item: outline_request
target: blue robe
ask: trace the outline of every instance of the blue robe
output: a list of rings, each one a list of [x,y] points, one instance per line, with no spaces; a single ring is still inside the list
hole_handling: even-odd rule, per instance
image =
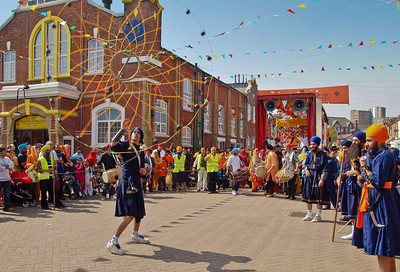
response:
[[[322,151],[318,151],[317,153],[310,152],[305,161],[305,167],[307,167],[311,175],[312,176],[306,176],[304,182],[302,196],[302,201],[309,203],[319,204],[321,205],[330,203],[326,183],[324,185],[321,189],[318,185],[322,172],[327,172],[327,157],[326,153]]]
[[[350,218],[356,218],[358,213],[358,209],[360,201],[362,188],[357,184],[357,176],[345,176],[345,180],[343,184],[344,186],[342,194],[343,199],[342,202],[343,207],[345,207],[346,215]],[[350,161],[346,159],[343,164],[343,173],[354,170],[352,166]]]
[[[123,165],[122,174],[118,184],[117,193],[115,216],[134,216],[136,221],[139,222],[145,215],[145,210],[143,194],[141,183],[141,175],[138,170],[145,167],[144,153],[136,144],[135,146],[139,154],[140,160],[140,166],[136,153],[132,147],[130,147],[128,141],[123,141],[111,147],[112,150],[116,152],[121,152],[122,161]],[[137,192],[133,194],[127,194],[127,190],[132,187],[136,187]]]
[[[371,205],[375,202],[381,189],[382,194],[375,207],[374,213],[378,223],[385,225],[383,228],[377,228],[374,224],[369,213],[364,211],[363,218],[363,229],[355,228],[352,244],[360,248],[364,248],[366,253],[372,255],[377,255],[391,257],[400,256],[400,236],[399,232],[400,220],[400,196],[395,187],[398,179],[398,172],[397,165],[393,156],[386,148],[381,148],[373,157],[372,155],[369,168],[372,170],[371,183],[375,188],[369,188]],[[387,181],[392,181],[392,187],[389,189],[382,189]]]

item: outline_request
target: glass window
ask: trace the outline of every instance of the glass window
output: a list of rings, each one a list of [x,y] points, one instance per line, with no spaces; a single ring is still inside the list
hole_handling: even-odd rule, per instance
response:
[[[252,110],[253,116],[253,124],[256,124],[256,111],[254,105],[253,107],[253,112]]]
[[[191,146],[191,142],[192,138],[191,128],[189,127],[184,127],[182,130],[182,145],[185,146]]]
[[[99,72],[103,72],[104,62],[104,46],[100,41],[94,40],[90,40],[88,46],[88,72],[92,73]]]
[[[242,112],[240,115],[240,135],[243,139],[244,135],[244,124],[245,126],[244,121],[244,117]]]
[[[97,143],[101,144],[102,143],[109,143],[111,140],[121,128],[122,120],[121,116],[121,112],[119,110],[112,108],[105,108],[100,110],[97,114]]]
[[[59,57],[58,55],[59,61],[59,65],[58,74],[60,75],[69,73],[68,72],[68,35],[67,35],[65,27],[60,27],[59,30],[60,31],[59,38],[60,36],[59,43]]]
[[[16,80],[16,52],[14,51],[6,51],[4,55],[4,81],[12,81]]]
[[[232,117],[231,120],[231,136],[236,136],[236,116],[234,117]],[[232,116],[235,112],[235,110],[232,110]]]
[[[190,80],[184,79],[183,84],[183,109],[192,110],[193,96],[192,91],[192,83]]]
[[[158,133],[167,134],[167,104],[165,101],[161,100],[156,100],[155,107],[156,108],[155,113],[155,132]]]
[[[34,45],[33,56],[33,74],[35,78],[41,77],[41,68],[42,48],[41,43],[42,45],[41,36],[41,30],[39,30],[35,39]]]
[[[223,136],[225,132],[224,129],[224,107],[223,105],[219,105],[218,120],[218,130],[219,134],[223,134]]]
[[[251,108],[250,104],[248,104],[247,111],[248,109],[247,114],[247,118],[248,122],[250,122],[252,117]]]
[[[212,131],[211,130],[210,121],[210,101],[204,108],[204,130],[208,132]]]

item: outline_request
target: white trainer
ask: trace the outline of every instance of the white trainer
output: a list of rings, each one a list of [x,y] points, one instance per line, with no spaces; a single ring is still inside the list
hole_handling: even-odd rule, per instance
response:
[[[236,195],[241,195],[242,193],[240,191],[236,191]]]
[[[141,235],[137,236],[136,236],[132,234],[131,240],[133,241],[131,242],[138,243],[147,244],[151,242],[148,239]]]
[[[316,216],[310,221],[313,223],[321,222],[322,221],[321,216]]]
[[[303,219],[303,221],[311,221],[313,219],[312,214],[307,214]]]
[[[350,233],[350,234],[343,236],[341,236],[341,239],[346,240],[352,240],[353,236],[353,233]]]
[[[232,195],[236,195],[237,194],[236,191],[232,191]]]
[[[112,242],[114,241],[110,240],[107,245],[107,247],[113,254],[120,255],[124,255],[125,253],[125,252],[120,246],[118,243],[116,244]]]

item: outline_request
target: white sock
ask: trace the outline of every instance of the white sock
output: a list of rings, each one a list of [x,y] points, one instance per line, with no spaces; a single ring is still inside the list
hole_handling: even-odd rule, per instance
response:
[[[312,210],[307,210],[308,212],[307,216],[308,215],[312,216]]]
[[[134,231],[133,234],[135,237],[138,237],[139,235],[138,231]]]
[[[322,212],[322,209],[317,209],[317,214],[315,215],[320,217]]]
[[[118,238],[120,238],[114,235],[112,238],[112,242],[115,244],[118,244]]]

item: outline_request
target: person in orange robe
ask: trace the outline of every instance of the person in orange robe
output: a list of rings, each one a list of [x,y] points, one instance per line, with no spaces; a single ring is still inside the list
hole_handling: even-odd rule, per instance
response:
[[[37,177],[36,170],[36,163],[37,163],[40,152],[40,146],[36,145],[35,146],[31,146],[31,151],[29,156],[28,156],[25,168],[28,169],[33,165],[33,166],[30,171],[32,171],[32,175],[28,174],[29,177],[33,180],[35,193],[35,197],[36,201],[39,201],[40,197],[40,185],[39,181]],[[36,179],[35,177],[36,175]]]
[[[268,144],[266,145],[267,151],[267,160],[266,167],[267,173],[265,179],[267,183],[266,184],[265,196],[268,197],[273,197],[274,195],[274,189],[276,181],[276,175],[279,170],[279,166],[278,157],[274,151],[272,145]]]
[[[249,179],[252,183],[252,192],[257,192],[259,186],[261,185],[263,178],[261,178],[257,177],[255,171],[256,167],[260,164],[259,151],[257,147],[256,149],[254,149],[252,153],[252,157],[249,164],[249,170],[250,168],[251,175]]]

